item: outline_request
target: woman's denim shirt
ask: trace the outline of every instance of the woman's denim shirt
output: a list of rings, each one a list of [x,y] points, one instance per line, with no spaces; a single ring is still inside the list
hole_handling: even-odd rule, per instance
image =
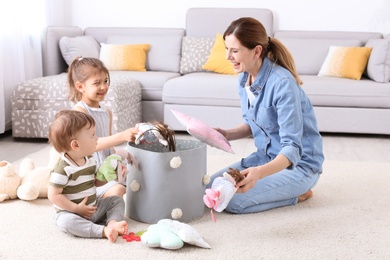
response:
[[[242,160],[243,167],[251,167],[265,164],[274,159],[278,154],[282,154],[288,158],[291,163],[290,169],[299,166],[310,172],[321,173],[324,159],[322,148],[322,139],[317,127],[317,124],[312,104],[305,93],[302,88],[298,86],[294,78],[289,71],[282,67],[272,63],[268,58],[265,58],[257,76],[249,90],[256,96],[250,105],[245,87],[250,73],[244,72],[239,75],[239,94],[241,98],[241,104],[243,116],[245,123],[249,125],[252,131],[257,151]]]

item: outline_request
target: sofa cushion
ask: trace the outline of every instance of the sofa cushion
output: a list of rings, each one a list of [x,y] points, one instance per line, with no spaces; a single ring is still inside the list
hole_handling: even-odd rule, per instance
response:
[[[216,106],[239,107],[240,105],[239,97],[237,88],[238,88],[238,75],[229,75],[205,72],[199,72],[197,73],[192,73],[169,80],[165,85],[163,89],[162,99],[164,103],[207,106],[210,105]]]
[[[371,47],[372,49],[365,73],[367,77],[378,82],[390,82],[390,36],[389,39],[371,39],[366,43],[366,47]]]
[[[222,35],[218,33],[212,49],[210,54],[206,62],[202,67],[202,69],[218,73],[225,74],[235,74],[232,64],[226,59],[226,50],[224,42],[223,37]]]
[[[296,65],[297,71],[300,75],[317,75],[319,72],[324,61],[327,56],[329,49],[330,45],[339,46],[362,46],[362,41],[354,39],[312,39],[298,38],[278,37],[279,40],[288,48],[292,55],[294,59]]]
[[[179,73],[156,71],[148,71],[144,72],[132,71],[110,71],[111,78],[118,77],[124,77],[136,80],[141,84],[142,92],[142,101],[162,101],[162,92],[164,84],[169,80],[180,76]]]
[[[366,67],[372,48],[366,47],[354,47],[334,46],[330,46],[328,54],[322,66],[318,75],[321,76],[328,76],[346,78],[360,80],[361,77]]]
[[[355,80],[333,77],[304,76],[304,75],[300,77],[303,81],[302,87],[309,97],[313,105],[317,107],[340,107],[363,108],[390,108],[390,83],[386,83],[380,84],[372,80],[363,77],[361,80]]]
[[[101,43],[101,46],[99,58],[109,70],[137,71],[146,71],[145,65],[147,53],[150,47],[150,44],[109,44]]]
[[[149,71],[160,71],[175,72],[179,72],[180,61],[181,55],[181,48],[182,36],[178,35],[141,35],[137,36],[135,35],[133,36],[109,36],[107,39],[107,43],[112,44],[142,44],[146,43],[150,44],[150,49],[147,55],[146,64],[146,69]]]
[[[63,57],[67,64],[70,65],[74,59],[74,58],[79,57],[86,57],[99,58],[100,46],[99,44],[93,37],[89,36],[65,37],[65,36],[60,39],[59,43],[59,47]]]
[[[185,74],[204,71],[202,68],[203,65],[207,60],[210,54],[216,38],[206,37],[193,37],[187,36],[183,38],[182,45],[182,49],[180,65],[180,73]]]

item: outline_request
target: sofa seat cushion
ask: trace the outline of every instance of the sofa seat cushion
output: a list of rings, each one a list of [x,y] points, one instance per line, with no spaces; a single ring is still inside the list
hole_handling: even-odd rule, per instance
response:
[[[329,77],[307,76],[304,75],[300,77],[303,81],[302,87],[309,97],[314,106],[333,107],[349,107],[372,108],[390,108],[390,83],[378,83],[363,77],[360,81],[342,78]]]
[[[130,71],[110,71],[111,78],[116,77],[124,77],[136,80],[141,84],[142,94],[142,100],[153,101],[162,101],[162,89],[164,85],[168,80],[179,77],[181,74],[173,72],[149,71],[144,72]]]
[[[163,89],[162,99],[164,103],[191,105],[198,105],[202,106],[209,105],[217,106],[238,107],[240,106],[239,96],[237,88],[238,84],[238,75],[227,75],[204,72],[200,72],[198,73],[192,73],[171,80],[166,83]]]

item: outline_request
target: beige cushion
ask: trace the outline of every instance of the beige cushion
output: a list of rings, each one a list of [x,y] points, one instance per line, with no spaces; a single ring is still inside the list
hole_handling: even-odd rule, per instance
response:
[[[100,54],[99,58],[109,70],[137,71],[146,71],[145,67],[147,51],[149,50],[150,46],[149,44],[109,44],[101,43],[101,47]]]
[[[334,46],[330,46],[328,54],[322,66],[318,75],[321,76],[328,76],[346,78],[360,80],[361,77],[366,67],[372,48],[364,47],[352,47]]]

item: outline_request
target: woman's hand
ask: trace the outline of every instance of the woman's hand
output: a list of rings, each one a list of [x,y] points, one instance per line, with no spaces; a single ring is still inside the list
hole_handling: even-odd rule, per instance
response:
[[[240,172],[246,177],[242,181],[236,184],[236,188],[238,188],[237,193],[242,193],[246,192],[255,186],[256,182],[261,179],[285,169],[291,165],[291,162],[282,154],[278,154],[273,160],[263,165],[248,168]]]
[[[236,140],[248,137],[252,135],[252,134],[251,130],[249,126],[245,124],[242,124],[236,127],[228,130],[226,130],[219,128],[213,128],[217,131],[223,135],[226,139],[230,141],[232,140]]]
[[[223,129],[219,128],[214,128],[217,132],[221,133],[226,139],[227,136],[227,131]]]
[[[246,169],[240,172],[246,177],[241,181],[242,182],[237,183],[235,187],[238,188],[237,193],[244,193],[248,191],[253,188],[258,180],[262,178],[261,171],[261,166],[257,166],[259,167],[251,167]]]

